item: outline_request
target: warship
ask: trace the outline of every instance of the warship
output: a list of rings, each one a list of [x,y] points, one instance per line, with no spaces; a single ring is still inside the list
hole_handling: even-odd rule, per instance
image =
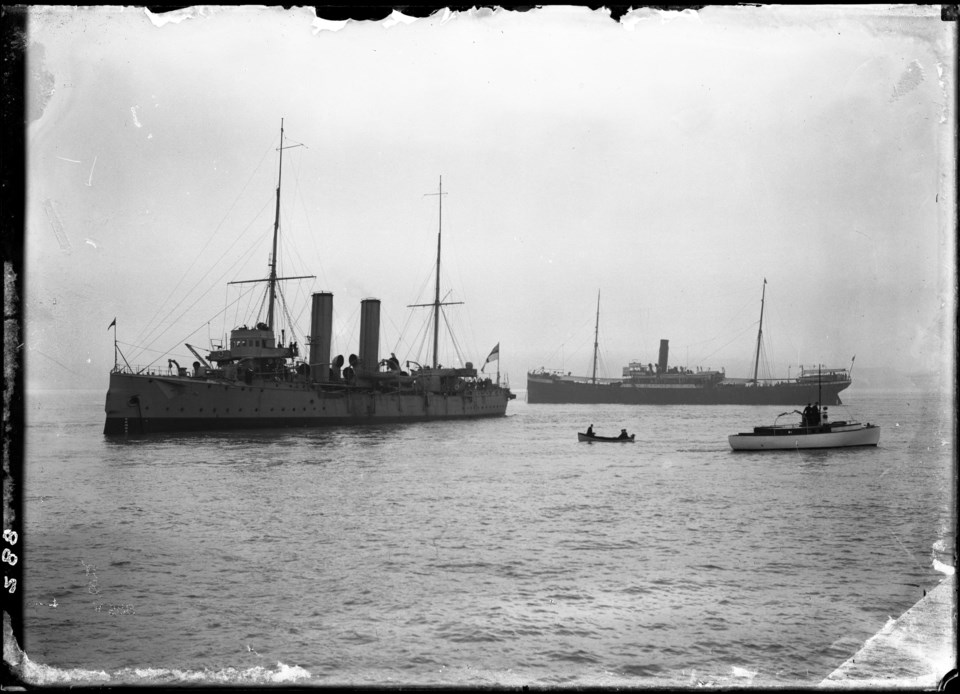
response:
[[[380,357],[380,299],[362,299],[360,307],[359,343],[356,354],[331,356],[333,293],[320,291],[311,295],[311,318],[305,356],[295,340],[286,341],[284,330],[277,334],[276,323],[279,282],[313,276],[280,277],[276,274],[284,143],[283,126],[281,122],[275,217],[268,278],[241,282],[266,282],[266,315],[260,314],[252,326],[242,325],[231,329],[228,342],[212,344],[205,358],[195,346],[184,344],[196,359],[188,368],[170,357],[166,367],[131,367],[118,348],[114,318],[114,361],[106,394],[104,436],[252,428],[340,426],[505,416],[508,402],[516,396],[499,380],[499,344],[491,351],[480,371],[468,360],[460,367],[443,367],[437,362],[441,308],[452,302],[441,302],[440,271],[442,228],[442,177],[440,181],[440,221],[437,234],[436,282],[433,303],[410,305],[432,307],[433,353],[430,365],[406,361],[403,369],[397,356]],[[498,361],[495,380],[481,372],[490,361]]]
[[[657,364],[631,361],[623,370],[621,378],[598,378],[596,374],[598,346],[599,300],[598,295],[592,376],[576,376],[542,368],[527,372],[527,403],[537,403],[676,405],[793,405],[817,402],[823,405],[841,405],[840,392],[852,384],[852,368],[801,368],[798,376],[785,379],[758,379],[766,283],[764,279],[753,378],[729,378],[723,370],[703,370],[669,365],[669,340],[661,339]]]

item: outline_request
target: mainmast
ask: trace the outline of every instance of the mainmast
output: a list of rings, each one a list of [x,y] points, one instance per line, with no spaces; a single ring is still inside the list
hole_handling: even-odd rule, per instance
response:
[[[281,129],[279,166],[278,181],[276,199],[276,208],[269,281],[269,301],[267,325],[272,331],[274,326],[274,310],[277,278],[276,269],[278,235],[280,218],[280,200],[282,173],[283,136],[284,132],[283,123],[283,119],[281,119]]]
[[[594,354],[593,363],[593,368],[592,381],[595,386],[596,384],[596,377],[598,354],[598,333],[599,319],[600,297],[600,291],[598,288],[598,296],[596,317],[595,332]]]
[[[438,365],[438,347],[439,325],[440,301],[440,274],[441,252],[442,216],[442,176],[440,176],[438,189],[439,209],[436,271],[434,313],[433,354],[432,368],[436,369]]]
[[[440,297],[440,274],[441,252],[442,217],[442,195],[446,194],[442,190],[442,177],[441,175],[438,192],[424,195],[437,195],[440,199],[440,220],[438,224],[435,294],[434,302],[429,304],[418,304],[408,305],[408,307],[433,307],[433,354],[432,365],[435,370],[438,366],[439,326],[441,307],[447,305],[460,304],[464,302],[441,302]]]
[[[764,278],[763,292],[762,295],[760,320],[758,332],[757,347],[753,380],[755,386],[757,383],[758,369],[761,349],[762,327],[763,314],[764,308],[766,279]]]

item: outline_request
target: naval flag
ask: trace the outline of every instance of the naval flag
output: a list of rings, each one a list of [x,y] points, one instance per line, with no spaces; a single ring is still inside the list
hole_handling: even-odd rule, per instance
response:
[[[116,319],[115,317],[109,326],[108,324],[108,330],[116,325]]]
[[[482,372],[485,368],[486,364],[490,363],[492,361],[499,361],[499,343],[496,345],[488,356],[485,362],[484,367],[480,368]]]

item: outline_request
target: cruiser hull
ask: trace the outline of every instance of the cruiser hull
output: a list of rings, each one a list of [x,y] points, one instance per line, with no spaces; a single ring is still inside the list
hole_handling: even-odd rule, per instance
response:
[[[842,404],[839,394],[850,382],[815,384],[783,383],[759,386],[737,384],[723,385],[663,384],[631,385],[627,383],[616,385],[587,383],[529,376],[527,382],[527,402],[533,404],[627,404],[650,405],[792,405],[819,402],[823,405],[834,406]]]
[[[401,393],[304,382],[267,382],[251,385],[185,376],[156,376],[112,372],[106,398],[104,435],[253,428],[318,427],[341,425],[376,424],[505,416],[508,396],[504,390],[478,388],[457,393]]]

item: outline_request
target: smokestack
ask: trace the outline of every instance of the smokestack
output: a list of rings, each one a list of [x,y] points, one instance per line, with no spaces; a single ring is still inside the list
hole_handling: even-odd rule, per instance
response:
[[[332,308],[333,294],[326,292],[312,294],[311,333],[309,344],[309,362],[311,377],[313,381],[328,381],[330,366],[330,348],[332,329]]]
[[[363,299],[361,303],[360,332],[360,343],[359,348],[360,370],[364,372],[374,372],[378,371],[379,351],[380,300],[376,299]]]
[[[659,373],[666,373],[668,362],[668,352],[669,350],[668,345],[669,341],[665,339],[661,339],[659,352],[658,369]]]

